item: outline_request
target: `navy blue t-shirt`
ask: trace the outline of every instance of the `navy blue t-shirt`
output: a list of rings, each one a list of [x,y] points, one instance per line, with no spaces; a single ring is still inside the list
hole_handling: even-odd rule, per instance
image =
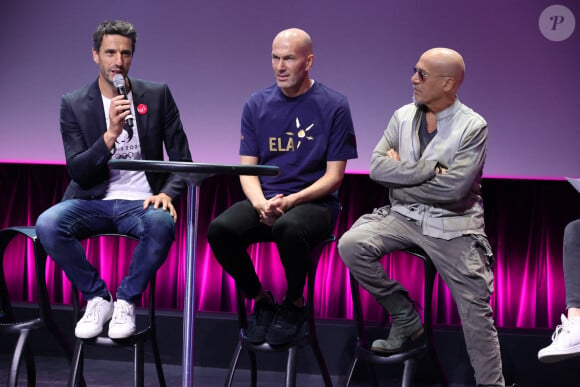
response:
[[[316,81],[307,92],[297,97],[291,98],[284,95],[277,85],[273,85],[250,96],[243,110],[241,129],[240,155],[257,157],[259,165],[272,165],[280,167],[280,175],[271,177],[260,176],[264,197],[269,198],[279,193],[286,195],[297,192],[309,186],[325,174],[327,161],[339,161],[357,158],[356,141],[349,105],[346,97]],[[327,198],[320,202],[338,204],[337,191]]]

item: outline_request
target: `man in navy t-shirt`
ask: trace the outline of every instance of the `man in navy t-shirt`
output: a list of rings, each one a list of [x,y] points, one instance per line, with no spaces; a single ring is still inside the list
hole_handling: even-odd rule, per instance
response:
[[[272,63],[276,84],[251,95],[244,107],[241,126],[240,156],[242,164],[280,166],[280,175],[273,177],[241,176],[240,181],[247,200],[236,203],[213,221],[208,232],[208,240],[217,259],[227,272],[233,277],[248,299],[254,300],[254,312],[248,321],[247,338],[254,343],[267,342],[273,346],[289,343],[298,333],[307,316],[302,295],[309,266],[311,250],[331,233],[340,207],[337,192],[343,178],[347,160],[357,157],[355,134],[347,100],[344,96],[311,79],[309,73],[314,58],[311,39],[305,31],[294,28],[280,32],[275,38],[272,47]],[[275,241],[285,272],[288,288],[282,303],[278,306],[271,292],[263,288],[247,251],[248,245],[262,241]]]

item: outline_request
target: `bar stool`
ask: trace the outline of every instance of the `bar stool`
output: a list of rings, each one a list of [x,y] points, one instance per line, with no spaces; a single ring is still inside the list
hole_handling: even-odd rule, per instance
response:
[[[46,255],[37,237],[33,226],[7,228],[0,231],[0,333],[18,334],[18,339],[14,350],[7,382],[7,386],[17,386],[19,369],[23,353],[26,361],[27,379],[28,385],[35,385],[36,370],[33,354],[28,343],[29,334],[34,330],[45,328],[55,337],[65,353],[69,362],[72,357],[72,350],[70,345],[54,320],[48,295],[45,276],[46,262]],[[10,242],[19,235],[29,238],[33,244],[36,276],[36,281],[39,311],[38,317],[24,321],[16,321],[12,308],[8,292],[3,263],[6,250]]]
[[[301,330],[305,333],[300,335],[292,342],[286,345],[272,347],[267,343],[255,344],[247,340],[246,333],[247,325],[246,300],[240,289],[236,286],[237,305],[239,328],[239,338],[226,378],[225,386],[231,387],[234,375],[242,349],[247,349],[250,360],[251,386],[257,386],[257,371],[256,352],[288,352],[286,367],[286,387],[292,387],[296,385],[296,355],[298,350],[306,346],[310,346],[316,358],[325,386],[333,386],[328,369],[320,348],[316,334],[314,312],[314,292],[315,274],[320,256],[326,244],[335,241],[335,237],[332,235],[315,247],[311,254],[311,265],[308,273],[307,292],[307,300],[306,305],[307,311],[306,328]]]
[[[413,248],[404,251],[419,258],[424,261],[425,282],[424,295],[425,299],[424,312],[424,341],[421,345],[405,351],[386,356],[371,351],[366,335],[360,299],[359,285],[351,273],[350,279],[354,313],[354,321],[357,337],[354,360],[348,372],[346,386],[350,385],[356,367],[359,361],[366,362],[372,385],[376,387],[378,383],[374,368],[375,363],[381,365],[394,364],[404,364],[402,380],[402,387],[409,387],[413,385],[413,378],[418,360],[428,355],[437,369],[439,379],[442,386],[448,386],[448,382],[439,360],[434,343],[431,311],[433,288],[436,270],[430,258],[421,249]]]
[[[89,339],[84,339],[76,338],[75,346],[71,364],[71,369],[69,375],[68,386],[82,386],[84,358],[84,349],[86,345],[99,346],[117,348],[128,348],[133,347],[134,355],[134,387],[144,386],[144,343],[150,340],[152,347],[159,385],[164,387],[166,384],[157,341],[155,311],[155,276],[149,281],[148,316],[148,321],[146,326],[142,329],[138,329],[134,334],[127,338],[114,340],[104,336],[100,336]],[[77,289],[73,287],[73,313],[75,325],[81,316],[80,309],[79,297]],[[123,237],[135,240],[138,239],[128,234],[113,233],[105,234],[92,235],[91,238],[104,236],[111,237]]]

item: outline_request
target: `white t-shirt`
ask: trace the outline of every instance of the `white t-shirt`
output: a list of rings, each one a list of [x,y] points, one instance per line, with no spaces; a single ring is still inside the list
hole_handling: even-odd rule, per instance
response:
[[[111,169],[109,184],[104,200],[144,200],[153,194],[150,186],[146,178],[145,172],[139,171],[135,171],[117,170]],[[112,159],[135,160],[140,160],[142,159],[136,119],[133,119],[133,137],[129,140],[127,131],[123,130],[122,134],[116,139],[115,148]],[[109,114],[111,99],[102,96],[103,103],[107,126],[108,127],[110,123]],[[131,108],[132,116],[136,118],[133,103],[131,103]],[[132,95],[132,91],[128,95],[128,99],[133,102]]]

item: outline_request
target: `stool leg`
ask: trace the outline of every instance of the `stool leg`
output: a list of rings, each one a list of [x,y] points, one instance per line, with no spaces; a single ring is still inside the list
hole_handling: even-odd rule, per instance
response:
[[[23,328],[20,332],[15,348],[11,364],[9,377],[8,380],[8,386],[12,387],[17,385],[20,364],[23,352],[25,353],[28,385],[34,385],[35,377],[36,376],[34,358],[27,344],[27,339],[31,330]]]
[[[25,357],[27,374],[27,382],[28,386],[33,387],[36,385],[36,373],[35,362],[34,357],[32,351],[27,343],[24,349],[24,353]]]
[[[242,350],[242,345],[240,341],[238,341],[238,343],[234,352],[226,378],[226,380],[224,386],[226,387],[230,387],[232,384],[233,379],[239,358],[240,354]]]
[[[319,244],[312,252],[310,268],[308,273],[307,292],[307,303],[308,313],[307,320],[308,330],[307,334],[309,343],[315,355],[323,380],[326,387],[332,387],[332,381],[328,369],[318,342],[315,323],[314,312],[314,299],[315,279],[316,271],[320,257],[327,242],[334,241],[334,236],[332,238]],[[295,377],[295,370],[294,368],[294,379]]]
[[[347,374],[347,378],[346,382],[345,387],[349,387],[351,382],[354,375],[354,372],[359,361],[360,342],[355,349],[355,357],[351,365]],[[367,361],[366,364],[370,381],[370,385],[374,387],[378,387],[379,386],[377,377],[375,371],[374,365],[369,361]]]
[[[72,360],[71,365],[71,369],[69,373],[68,387],[79,387],[81,384],[81,380],[83,373],[83,342],[81,339],[77,339],[76,342]]]
[[[165,387],[166,385],[163,368],[160,355],[159,348],[157,343],[157,339],[155,334],[152,334],[151,338],[151,342],[152,346],[156,369],[158,377],[158,380],[160,387]]]
[[[358,356],[355,356],[355,357],[352,363],[346,376],[346,381],[345,386],[348,387],[349,387],[356,368],[356,366],[358,362]]]
[[[443,370],[442,365],[438,356],[434,342],[433,331],[433,326],[431,317],[432,309],[431,305],[434,283],[436,274],[436,270],[433,263],[430,259],[425,259],[425,294],[424,323],[426,335],[425,337],[426,343],[430,357],[437,370],[438,376],[442,386],[448,386],[448,382],[444,371]]]
[[[26,372],[28,375],[27,380],[28,378],[28,385],[34,387],[36,384],[36,366],[34,362],[34,357],[28,343],[24,349],[24,356],[26,360]]]
[[[288,350],[288,356],[286,374],[286,387],[296,387],[296,357],[297,347],[291,346]]]
[[[45,277],[47,255],[38,238],[34,238],[34,254],[37,284],[38,290],[38,301],[40,309],[40,314],[45,326],[52,335],[56,338],[59,345],[61,346],[70,362],[72,358],[72,349],[69,342],[59,328],[54,319],[49,298]]]
[[[354,312],[353,320],[357,337],[357,342],[355,348],[355,357],[352,364],[347,381],[347,386],[349,385],[352,379],[356,365],[362,352],[368,351],[368,343],[366,334],[363,314],[361,305],[359,285],[351,272],[349,276],[352,300],[353,302],[353,314]],[[367,368],[370,381],[373,387],[378,387],[378,380],[376,375],[374,366],[371,361],[365,361]]]
[[[414,358],[410,358],[404,361],[404,367],[402,383],[402,387],[412,387],[413,379],[414,372],[416,367],[416,359]]]
[[[144,387],[144,347],[143,342],[139,342],[134,344],[134,387]]]
[[[316,338],[314,336],[311,342],[311,345],[314,353],[317,360],[320,371],[326,387],[331,387],[332,383],[328,369],[320,348],[319,344]]]
[[[166,383],[157,339],[156,327],[155,306],[155,289],[156,275],[150,280],[149,287],[149,305],[148,309],[149,315],[149,331],[150,329],[149,339],[151,343],[159,385],[161,387],[165,387]]]
[[[250,364],[251,364],[250,368],[251,372],[251,385],[252,387],[256,387],[257,385],[257,364],[256,355],[254,351],[249,351]]]
[[[373,387],[378,387],[379,385],[377,376],[375,370],[374,364],[370,363],[367,363],[367,367],[370,380]]]

